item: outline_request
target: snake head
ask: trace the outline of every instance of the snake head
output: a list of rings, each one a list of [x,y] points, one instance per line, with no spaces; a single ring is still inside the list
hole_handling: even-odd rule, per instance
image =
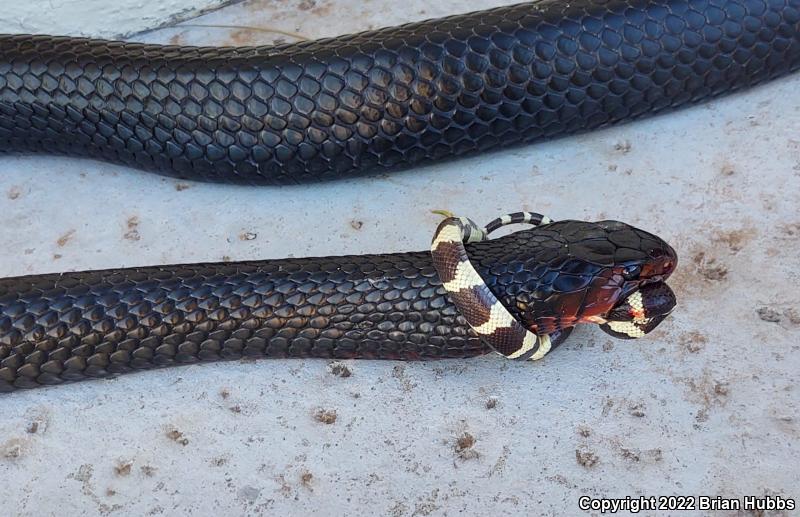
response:
[[[525,279],[524,296],[517,293],[507,299],[513,300],[525,325],[538,334],[548,334],[571,327],[579,323],[597,323],[609,334],[622,338],[639,337],[649,332],[659,324],[675,306],[675,297],[665,282],[676,268],[677,258],[674,249],[657,236],[621,222],[615,221],[589,222],[566,220],[543,225],[530,231],[530,243],[523,246],[519,254],[529,254],[517,275]]]
[[[609,310],[592,320],[600,324],[602,330],[615,337],[625,339],[642,337],[651,331],[670,314],[676,305],[675,295],[665,282],[677,266],[677,256],[673,248],[655,235],[616,221],[602,221],[595,224],[607,231],[607,238],[614,246],[614,264],[610,271],[609,286],[617,288],[619,294]]]

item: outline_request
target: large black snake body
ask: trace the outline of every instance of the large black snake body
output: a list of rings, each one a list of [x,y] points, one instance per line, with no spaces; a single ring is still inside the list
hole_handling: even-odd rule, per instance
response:
[[[273,47],[207,48],[160,46],[52,36],[0,36],[0,150],[62,153],[96,157],[186,178],[245,183],[289,183],[337,178],[360,171],[403,166],[586,130],[686,105],[788,73],[800,66],[800,0],[547,0],[329,39]]]

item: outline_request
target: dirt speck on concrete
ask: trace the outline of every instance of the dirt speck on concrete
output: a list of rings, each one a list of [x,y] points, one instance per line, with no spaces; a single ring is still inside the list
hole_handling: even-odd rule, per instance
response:
[[[254,31],[248,28],[243,28],[230,32],[227,44],[228,43],[233,46],[239,46],[252,44],[254,42],[251,40]]]
[[[733,176],[736,172],[736,170],[733,164],[727,162],[722,165],[720,169],[721,176],[722,175],[728,177]]]
[[[178,191],[180,192],[188,189],[191,188],[191,185],[184,183],[176,183],[175,186],[176,191]]]
[[[228,458],[220,456],[221,457],[215,457],[210,460],[210,464],[213,466],[219,467],[224,465],[228,463]]]
[[[169,45],[174,45],[176,46],[183,45],[183,32],[179,32],[170,37],[168,41]]]
[[[643,418],[645,415],[644,408],[643,404],[635,404],[629,407],[629,411],[630,415],[639,418]]]
[[[355,219],[350,221],[350,225],[353,229],[358,230],[360,230],[363,226],[364,225],[363,221],[357,220],[356,221]]]
[[[468,432],[463,432],[462,434],[456,437],[454,448],[456,454],[460,459],[464,460],[477,459],[480,455],[474,448],[476,440],[473,435]]]
[[[313,491],[312,484],[313,479],[313,475],[312,473],[308,471],[304,471],[301,475],[300,479],[303,486]]]
[[[737,253],[742,250],[745,246],[757,236],[757,232],[754,228],[749,227],[732,230],[722,231],[716,231],[712,236],[712,241],[718,243],[722,243],[733,253]]]
[[[147,477],[151,477],[154,476],[157,469],[155,467],[148,465],[144,465],[139,468],[142,474]]]
[[[703,334],[697,331],[691,331],[680,336],[680,342],[687,351],[694,354],[700,352],[708,342],[708,338]]]
[[[456,450],[462,450],[467,449],[473,447],[475,442],[475,438],[468,432],[464,432],[462,435],[457,438],[456,443]]]
[[[123,507],[118,504],[108,505],[103,502],[96,493],[92,483],[93,471],[94,469],[92,464],[85,463],[80,466],[77,472],[68,475],[67,478],[77,480],[81,485],[81,493],[88,497],[96,506],[96,511],[91,513],[96,513],[102,515],[106,515],[119,510]]]
[[[800,235],[800,222],[793,222],[789,223],[784,223],[778,226],[779,231],[786,237],[794,237]]]
[[[606,398],[605,402],[602,407],[601,412],[602,416],[605,417],[609,415],[614,406],[614,400],[610,398]]]
[[[57,239],[56,243],[58,247],[62,247],[66,246],[76,233],[76,229],[71,229],[63,234]]]
[[[26,429],[26,432],[30,434],[35,434],[38,432],[39,426],[39,422],[35,421],[30,423]]]
[[[9,200],[15,200],[20,197],[22,193],[20,188],[15,186],[12,186],[7,192],[6,194]]]
[[[133,464],[133,462],[127,461],[119,461],[114,468],[114,472],[116,476],[124,477],[130,475]]]
[[[426,517],[433,514],[441,508],[441,504],[437,504],[439,496],[439,489],[437,488],[432,490],[429,494],[423,495],[415,502],[414,509],[411,515],[415,517],[420,516]]]
[[[417,385],[409,379],[406,375],[406,369],[405,365],[398,365],[392,368],[392,377],[398,380],[401,384],[403,391],[410,392]]]
[[[622,154],[626,154],[631,151],[632,145],[629,140],[622,140],[617,142],[616,142],[614,146],[614,150],[618,153]]]
[[[764,306],[757,308],[756,313],[760,319],[767,322],[778,323],[781,321],[782,317],[781,313],[777,310],[771,307]]]
[[[328,364],[328,369],[331,374],[338,377],[347,378],[351,376],[352,372],[348,365],[340,361],[335,361]]]
[[[286,479],[285,475],[281,473],[275,477],[275,480],[280,486],[279,492],[285,497],[287,498],[291,497],[293,491],[291,486]]]
[[[258,235],[256,233],[250,232],[244,232],[239,235],[239,239],[243,241],[251,241],[256,239]]]
[[[0,445],[0,456],[7,459],[16,459],[23,455],[23,441],[17,438],[12,438]]]
[[[402,517],[406,515],[409,509],[408,506],[401,502],[398,501],[388,510],[390,517]]]
[[[183,446],[188,445],[189,441],[182,432],[177,429],[171,429],[166,432],[167,438]]]
[[[729,391],[728,387],[728,383],[724,382],[717,382],[714,386],[714,393],[719,396],[724,397],[728,395]]]
[[[657,448],[642,450],[634,448],[629,448],[620,446],[619,451],[622,458],[628,461],[637,463],[642,462],[654,463],[659,462],[663,459],[663,453],[661,449]]]
[[[710,281],[720,281],[725,279],[728,274],[728,268],[722,264],[714,257],[709,256],[704,252],[699,252],[694,255],[692,259],[700,275]]]
[[[138,229],[139,227],[140,221],[138,216],[130,216],[126,221],[126,230],[122,237],[126,240],[133,241],[137,241],[142,240]]]
[[[303,0],[298,4],[298,8],[302,11],[308,11],[312,9],[317,6],[317,1],[315,0]]]
[[[237,493],[238,498],[242,500],[248,504],[254,504],[258,498],[261,492],[261,489],[250,485],[246,485],[238,490]]]
[[[329,425],[335,423],[337,419],[337,414],[336,410],[328,410],[320,408],[313,415],[315,420],[324,424]]]
[[[729,389],[727,381],[714,378],[709,371],[705,371],[700,375],[693,377],[678,379],[681,382],[688,388],[687,400],[695,402],[700,406],[697,411],[695,416],[695,420],[702,423],[707,421],[712,408],[725,406],[727,402]]]
[[[591,468],[599,462],[599,458],[598,455],[586,448],[580,448],[575,450],[576,460],[578,464],[586,468]]]
[[[486,409],[493,409],[497,407],[498,401],[495,397],[491,397],[486,400],[485,405]]]
[[[638,451],[630,449],[625,448],[621,448],[621,453],[623,458],[629,461],[636,462],[640,462],[640,456]]]

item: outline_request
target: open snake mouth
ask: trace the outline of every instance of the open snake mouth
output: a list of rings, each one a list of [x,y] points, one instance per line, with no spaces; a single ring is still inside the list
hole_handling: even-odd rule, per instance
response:
[[[609,311],[604,318],[606,321],[600,325],[601,329],[614,337],[624,339],[630,339],[642,337],[658,326],[672,311],[676,305],[676,298],[673,292],[665,282],[657,282],[642,286],[622,300]]]

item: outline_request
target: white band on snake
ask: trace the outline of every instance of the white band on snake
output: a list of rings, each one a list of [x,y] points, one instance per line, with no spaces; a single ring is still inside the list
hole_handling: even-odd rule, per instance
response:
[[[492,292],[470,261],[465,244],[486,240],[489,234],[501,227],[512,224],[529,224],[535,226],[549,224],[552,220],[540,214],[529,212],[518,212],[502,216],[492,221],[483,228],[478,227],[472,220],[464,217],[457,217],[447,212],[436,212],[446,217],[436,230],[431,247],[434,266],[449,296],[474,331],[499,353],[510,359],[527,360],[538,360],[548,353],[552,345],[550,336],[546,334],[537,335],[518,321]]]

